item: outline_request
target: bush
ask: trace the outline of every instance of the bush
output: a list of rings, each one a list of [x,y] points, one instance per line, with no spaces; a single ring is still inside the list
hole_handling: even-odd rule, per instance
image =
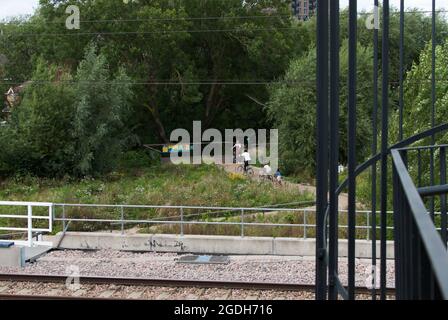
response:
[[[132,140],[132,136],[126,126],[128,114],[128,103],[131,97],[129,79],[121,70],[115,78],[111,76],[104,56],[96,54],[95,45],[91,45],[86,49],[85,58],[80,64],[73,83],[70,73],[61,68],[47,64],[41,59],[34,73],[33,80],[25,91],[22,104],[14,109],[10,123],[0,129],[0,173],[27,172],[40,176],[63,176],[67,174],[74,176],[96,175],[110,171],[116,166],[120,155]]]

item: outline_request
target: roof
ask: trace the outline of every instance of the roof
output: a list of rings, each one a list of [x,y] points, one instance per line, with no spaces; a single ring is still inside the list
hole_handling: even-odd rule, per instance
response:
[[[24,90],[28,85],[32,83],[32,81],[27,81],[18,86],[12,87],[4,94],[7,95],[17,94]]]

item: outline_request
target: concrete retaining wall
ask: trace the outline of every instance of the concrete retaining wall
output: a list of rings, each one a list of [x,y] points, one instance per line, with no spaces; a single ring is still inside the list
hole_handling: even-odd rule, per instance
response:
[[[17,246],[13,246],[9,248],[0,248],[0,266],[5,267],[23,267],[25,262],[25,252],[23,247]]]
[[[128,251],[142,251],[188,253],[209,254],[248,255],[270,255],[315,256],[315,239],[284,238],[258,237],[215,236],[193,235],[188,235],[182,236],[178,235],[156,234],[152,235],[148,234],[128,235],[124,235],[112,233],[88,233],[70,232],[65,235],[60,245],[60,249],[108,249]],[[359,258],[371,258],[371,241],[363,240],[356,241],[356,256]],[[347,257],[347,240],[340,240],[339,247],[339,253],[340,257]],[[393,258],[393,242],[388,241],[387,246],[387,258]],[[51,241],[58,244],[61,234],[51,237],[46,237],[45,241]],[[377,246],[378,258],[380,250],[378,241]]]

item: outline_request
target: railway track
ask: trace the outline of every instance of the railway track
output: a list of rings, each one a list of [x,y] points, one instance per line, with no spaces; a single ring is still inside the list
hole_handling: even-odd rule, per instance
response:
[[[301,284],[256,283],[250,282],[206,281],[167,279],[129,278],[103,277],[79,277],[79,287],[66,286],[67,277],[59,275],[2,274],[0,274],[0,300],[16,299],[51,300],[83,300],[87,299],[112,300],[116,299],[137,300],[174,300],[178,299],[187,300],[227,300],[232,299],[245,300],[268,300],[272,299],[289,300],[314,299],[314,285]],[[366,295],[370,292],[365,288],[358,288],[358,293]]]
[[[143,299],[157,299],[161,300],[172,299],[185,299],[190,300],[201,299],[259,299],[280,298],[289,299],[312,298],[314,287],[310,285],[263,283],[211,281],[131,278],[87,277],[79,277],[80,286],[78,290],[69,290],[66,285],[67,277],[58,275],[4,274],[0,274],[0,299],[71,299],[81,300],[86,299],[101,299],[105,300],[118,299],[138,300]]]

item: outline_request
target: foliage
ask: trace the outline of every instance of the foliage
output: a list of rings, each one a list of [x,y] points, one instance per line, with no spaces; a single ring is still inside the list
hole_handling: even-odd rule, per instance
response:
[[[11,60],[6,74],[18,82],[26,80],[26,70],[17,74],[14,69],[22,61],[33,61],[34,57],[41,55],[49,62],[76,70],[83,56],[83,49],[93,40],[111,66],[124,66],[126,72],[136,84],[132,88],[134,95],[131,108],[133,116],[128,124],[129,128],[137,132],[143,142],[166,142],[172,130],[178,128],[190,129],[194,120],[202,120],[205,127],[213,127],[221,129],[238,127],[247,128],[266,126],[266,117],[261,105],[268,100],[266,84],[282,74],[293,55],[305,51],[309,44],[309,34],[302,32],[303,25],[290,18],[290,4],[282,0],[218,0],[214,1],[152,0],[125,3],[121,1],[100,0],[92,1],[69,1],[79,6],[83,21],[98,21],[82,23],[81,30],[66,30],[65,25],[67,1],[41,0],[39,10],[28,23],[20,23],[11,26],[13,35],[8,33],[0,45],[0,53],[5,49]],[[14,48],[27,48],[21,54],[16,53]],[[36,33],[35,38],[16,33]],[[231,82],[249,82],[253,84],[235,85]],[[68,34],[55,39],[51,34]],[[196,19],[199,17],[212,17],[209,19]],[[268,11],[276,7],[274,13]]]
[[[66,174],[81,176],[107,172],[114,167],[118,156],[130,135],[125,125],[128,114],[128,102],[131,97],[129,86],[129,78],[121,70],[115,78],[111,76],[104,56],[95,54],[95,47],[92,45],[87,48],[85,58],[81,63],[75,77],[77,85],[73,86],[70,74],[62,68],[50,65],[40,59],[29,86],[25,90],[24,97],[21,105],[13,110],[12,121],[0,130],[0,138],[2,150],[0,157],[0,169],[7,173],[26,171],[43,176],[62,176]]]
[[[18,111],[8,129],[2,130],[0,144],[6,152],[0,155],[0,172],[27,170],[43,175],[75,175],[100,174],[113,168],[123,147],[140,143],[166,142],[172,130],[178,128],[191,129],[192,120],[202,120],[204,128],[256,128],[279,127],[284,141],[281,145],[282,161],[288,172],[301,172],[306,178],[313,177],[315,92],[315,38],[316,18],[302,23],[290,17],[290,0],[217,0],[211,1],[157,0],[121,1],[99,0],[40,0],[39,10],[29,19],[15,18],[7,24],[1,24],[0,54],[8,63],[0,65],[1,90],[26,81],[56,79],[54,72],[76,83],[60,82],[33,84],[26,94],[22,111]],[[360,14],[358,21],[359,60],[358,131],[358,159],[364,159],[367,154],[370,124],[371,75],[373,32],[365,27],[366,14]],[[407,12],[405,27],[405,70],[419,63],[420,54],[431,37],[431,17],[423,13]],[[399,16],[396,10],[391,10],[390,40],[391,110],[396,106],[399,57]],[[346,158],[346,52],[341,57],[341,163]],[[64,23],[68,15],[65,11],[68,4],[76,4],[81,10],[81,30],[67,30]],[[439,13],[436,21],[437,41],[442,44],[448,33],[446,18]],[[348,37],[348,13],[345,9],[341,14],[341,39],[344,44]],[[43,129],[44,124],[54,123],[58,119],[60,124],[53,129]],[[133,132],[138,139],[128,140]],[[92,79],[104,79],[92,84]],[[291,83],[280,83],[289,79]]]
[[[432,103],[431,78],[432,62],[431,45],[428,44],[419,59],[419,63],[415,63],[407,74],[404,84],[404,95],[403,134],[405,138],[416,134],[431,128],[431,113]],[[448,111],[446,107],[448,99],[448,71],[446,67],[448,63],[448,44],[436,46],[436,89],[435,120],[436,124],[440,124],[445,123],[448,116]],[[391,139],[395,141],[398,135],[398,112],[393,114],[391,130],[392,130]],[[447,141],[448,136],[446,134],[442,136],[438,136],[437,142],[442,143]]]
[[[128,103],[132,95],[129,84],[130,80],[123,69],[119,70],[117,76],[112,80],[105,56],[96,54],[95,46],[91,45],[86,50],[85,58],[79,65],[76,77],[77,82],[75,88],[77,98],[74,107],[73,137],[76,141],[76,147],[74,151],[75,165],[74,172],[78,175],[86,175],[94,173],[105,173],[114,167],[120,153],[126,146],[130,134],[126,127],[126,122],[129,113]]]
[[[52,174],[62,174],[69,171],[73,165],[72,158],[75,146],[70,136],[74,112],[73,103],[75,96],[75,90],[65,82],[70,80],[70,75],[63,71],[57,80],[58,68],[54,66],[48,66],[43,60],[39,60],[38,64],[33,76],[31,84],[26,88],[23,100],[20,107],[16,107],[13,111],[11,122],[0,130],[0,142],[1,146],[0,161],[2,171],[13,172],[28,171],[43,175]]]
[[[93,203],[157,205],[224,206],[242,206],[253,207],[301,201],[312,200],[312,195],[302,194],[298,189],[290,188],[279,190],[272,184],[253,181],[245,179],[232,179],[230,175],[220,168],[213,165],[190,166],[182,165],[177,166],[153,164],[148,156],[146,165],[137,168],[114,171],[99,178],[85,178],[80,180],[67,177],[60,179],[41,178],[28,175],[19,175],[0,181],[0,198],[19,201],[49,201],[57,203]],[[136,155],[122,154],[122,158],[127,159]]]
[[[267,106],[268,115],[272,118],[275,127],[279,128],[279,148],[281,161],[287,172],[298,173],[304,171],[311,172],[315,167],[314,159],[316,150],[315,133],[316,101],[315,68],[315,50],[312,50],[305,55],[293,61],[283,79],[286,83],[271,85],[271,100]],[[371,103],[373,93],[369,86],[372,78],[372,70],[371,65],[372,49],[363,47],[358,43],[358,72],[357,105],[358,123],[357,146],[358,156],[360,160],[368,154],[369,148],[371,121]],[[347,154],[347,125],[348,83],[347,79],[348,69],[348,44],[346,40],[341,47],[340,57],[341,61],[340,92],[340,159],[343,164]]]

